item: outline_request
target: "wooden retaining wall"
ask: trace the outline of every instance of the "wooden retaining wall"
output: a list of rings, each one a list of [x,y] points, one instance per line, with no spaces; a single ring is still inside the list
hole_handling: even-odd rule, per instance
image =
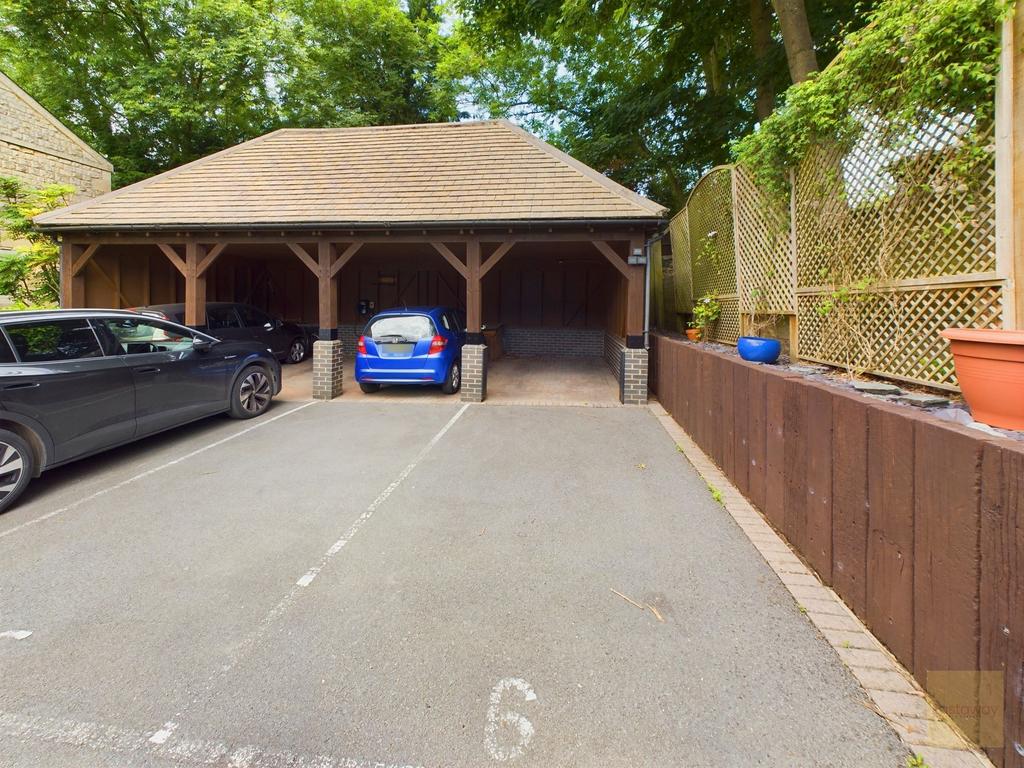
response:
[[[810,381],[787,371],[745,363],[736,357],[663,335],[651,334],[651,387],[665,408],[737,486],[974,740],[980,742],[998,766],[1024,767],[1024,444],[944,422],[923,412]]]

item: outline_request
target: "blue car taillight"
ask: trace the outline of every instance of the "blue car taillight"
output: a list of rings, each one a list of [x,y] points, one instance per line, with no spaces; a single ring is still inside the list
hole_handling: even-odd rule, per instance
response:
[[[367,350],[365,340],[365,336],[360,336],[357,343],[357,353],[365,355],[367,354]]]
[[[428,355],[436,355],[441,353],[446,347],[447,341],[443,336],[435,335],[432,340],[428,351]]]

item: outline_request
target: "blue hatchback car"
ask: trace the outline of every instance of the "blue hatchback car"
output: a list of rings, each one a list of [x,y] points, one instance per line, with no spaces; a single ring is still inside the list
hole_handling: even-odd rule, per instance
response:
[[[461,351],[466,339],[464,318],[459,311],[443,307],[392,308],[379,313],[368,322],[358,341],[355,365],[355,378],[363,392],[369,393],[378,391],[382,384],[440,384],[443,392],[453,394],[459,390],[461,383]]]

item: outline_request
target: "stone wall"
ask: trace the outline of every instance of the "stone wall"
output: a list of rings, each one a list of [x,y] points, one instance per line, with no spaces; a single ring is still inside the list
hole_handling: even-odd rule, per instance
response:
[[[14,83],[0,73],[0,175],[17,177],[33,188],[53,183],[68,184],[76,189],[75,202],[110,192],[112,165],[93,151]]]

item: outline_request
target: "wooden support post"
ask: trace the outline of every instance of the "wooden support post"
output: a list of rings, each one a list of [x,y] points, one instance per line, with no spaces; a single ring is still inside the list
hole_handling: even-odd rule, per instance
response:
[[[466,245],[466,298],[467,332],[472,336],[480,337],[482,329],[482,302],[481,279],[481,250],[479,240],[469,240]],[[483,343],[479,341],[469,343]]]
[[[998,273],[1004,280],[1003,327],[1009,329],[1024,328],[1024,121],[1024,21],[1013,12],[1003,21],[1001,58],[996,91],[996,255]]]
[[[626,339],[627,347],[639,348],[643,345],[644,315],[645,267],[641,265],[627,265],[627,297],[626,320]],[[629,254],[633,254],[639,248],[642,252],[643,242],[640,238],[632,238],[629,243]]]
[[[189,241],[186,245],[185,270],[185,325],[193,327],[206,325],[206,277],[200,270],[200,265],[206,255],[206,248],[194,241]]]
[[[75,266],[80,263],[84,252],[83,248],[65,240],[61,245],[61,302],[61,308],[83,308],[85,304],[85,282],[84,275],[81,271],[75,272]]]
[[[317,261],[318,273],[319,339],[324,340],[334,340],[338,338],[338,283],[337,272],[332,270],[336,255],[336,248],[334,244],[325,240],[319,240],[318,245],[318,257]]]

